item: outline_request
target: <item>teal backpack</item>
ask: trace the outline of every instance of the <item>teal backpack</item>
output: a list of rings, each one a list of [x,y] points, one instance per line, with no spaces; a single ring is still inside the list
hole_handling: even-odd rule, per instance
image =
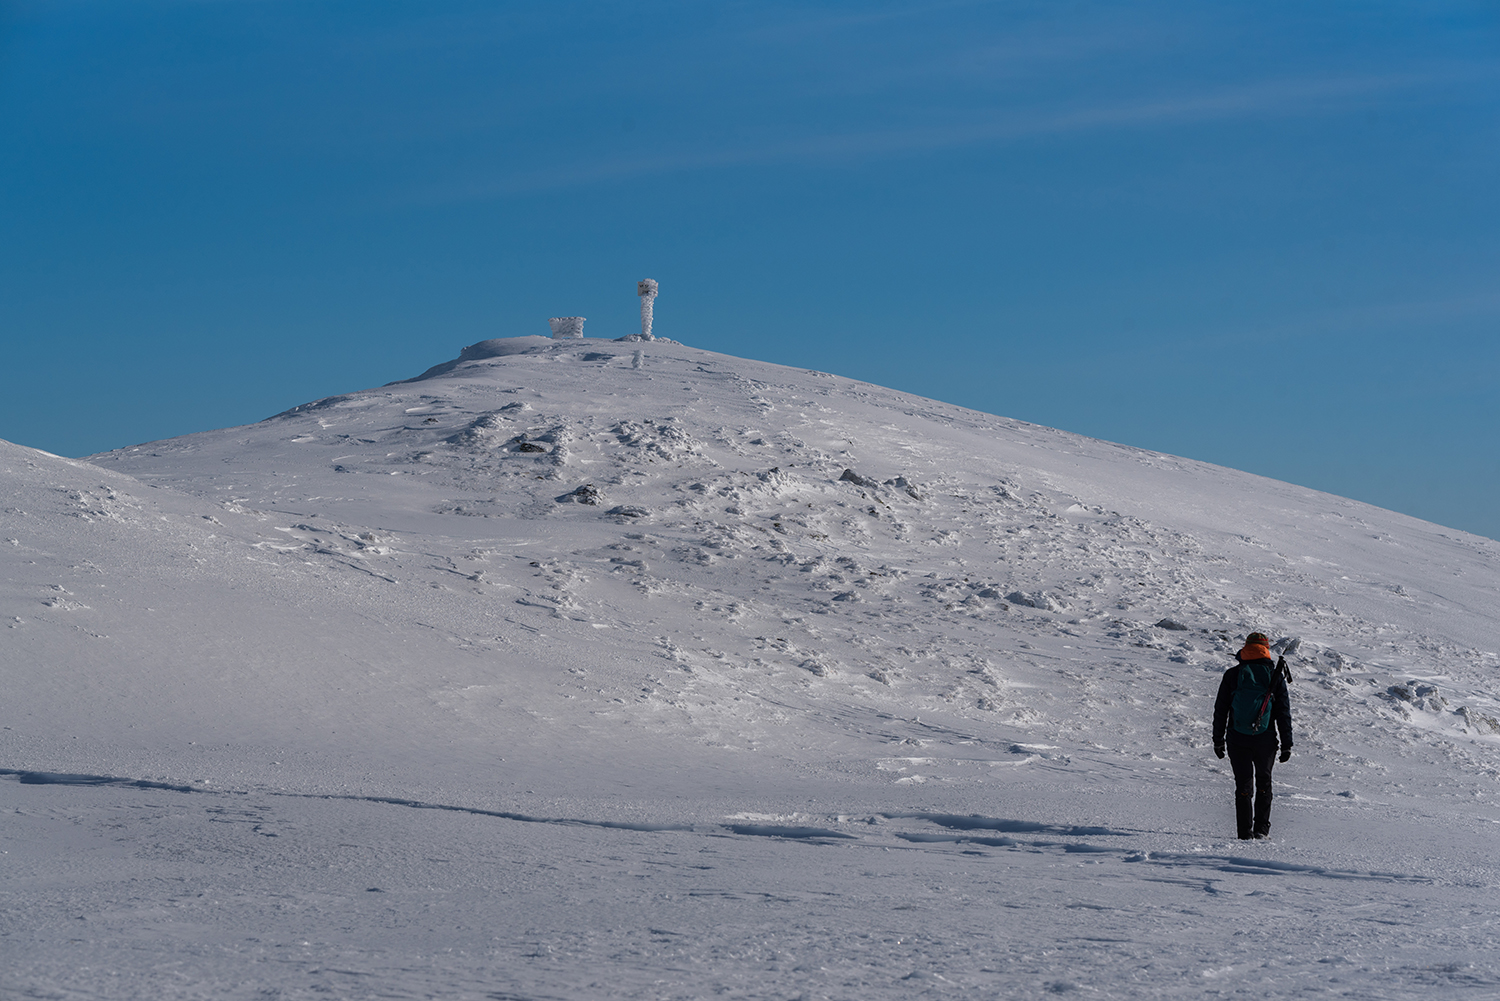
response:
[[[1271,723],[1273,666],[1266,660],[1241,662],[1237,686],[1231,706],[1231,722],[1235,730],[1246,735],[1258,735],[1266,732]]]

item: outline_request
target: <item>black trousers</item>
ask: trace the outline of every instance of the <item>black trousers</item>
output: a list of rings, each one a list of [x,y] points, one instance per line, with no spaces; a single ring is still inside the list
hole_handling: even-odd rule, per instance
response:
[[[1274,729],[1253,737],[1230,730],[1227,741],[1227,753],[1234,773],[1237,829],[1238,837],[1242,839],[1251,838],[1255,833],[1268,834],[1272,795],[1272,770],[1280,747]]]

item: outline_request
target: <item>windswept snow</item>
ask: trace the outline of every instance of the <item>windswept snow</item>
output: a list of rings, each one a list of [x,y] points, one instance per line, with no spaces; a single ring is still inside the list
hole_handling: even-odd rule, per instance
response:
[[[675,344],[530,337],[483,342],[412,380],[306,404],[257,424],[127,448],[80,462],[1,444],[6,682],[0,748],[7,810],[1,991],[52,997],[885,997],[1309,995],[1392,997],[1500,990],[1493,911],[1500,740],[1500,545],[1290,484],[965,410],[834,376],[727,357]],[[1234,842],[1229,776],[1207,745],[1217,677],[1249,629],[1270,632],[1294,667],[1295,757],[1280,767],[1271,843]]]

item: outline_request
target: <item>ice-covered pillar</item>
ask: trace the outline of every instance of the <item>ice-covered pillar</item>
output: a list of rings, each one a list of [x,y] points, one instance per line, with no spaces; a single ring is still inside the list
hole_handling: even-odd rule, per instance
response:
[[[645,279],[638,282],[638,294],[641,298],[641,335],[643,340],[655,340],[652,333],[653,311],[653,306],[658,290],[658,282],[651,279]]]
[[[553,339],[570,339],[583,337],[583,327],[586,317],[553,317],[548,320],[550,325]]]

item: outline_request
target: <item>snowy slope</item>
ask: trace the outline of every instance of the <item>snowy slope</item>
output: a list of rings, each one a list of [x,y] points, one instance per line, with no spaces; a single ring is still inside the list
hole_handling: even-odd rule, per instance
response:
[[[1500,545],[1379,509],[1218,467],[1096,441],[855,382],[673,345],[519,338],[481,343],[414,380],[308,404],[259,423],[120,450],[77,462],[5,445],[1,596],[8,690],[0,742],[17,821],[6,830],[12,900],[0,947],[23,959],[0,987],[82,997],[175,996],[648,997],[902,997],[1088,990],[1108,997],[1339,992],[1368,997],[1500,986],[1490,920],[1500,745]],[[1281,776],[1271,844],[1233,842],[1228,772],[1207,748],[1216,679],[1249,629],[1279,636],[1294,666],[1297,752]],[[81,916],[98,934],[68,946],[59,932]]]

